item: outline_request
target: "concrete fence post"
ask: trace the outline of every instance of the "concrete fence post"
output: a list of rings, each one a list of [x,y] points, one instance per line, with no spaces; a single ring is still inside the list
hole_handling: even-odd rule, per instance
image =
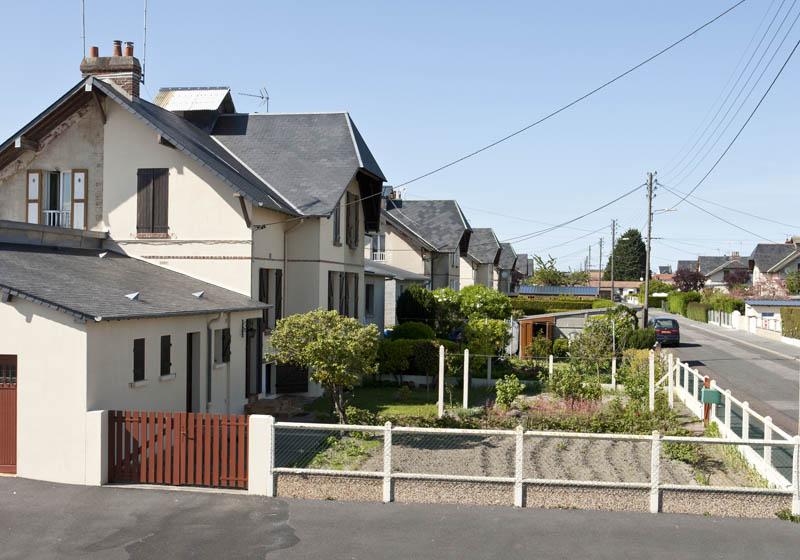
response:
[[[273,463],[274,459],[274,417],[265,415],[249,415],[248,420],[248,494],[274,497]]]
[[[515,432],[515,460],[514,493],[514,507],[524,507],[524,491],[523,487],[524,469],[524,429],[522,425],[518,425]]]
[[[444,414],[444,393],[445,371],[445,350],[443,345],[440,345],[439,350],[439,361],[438,384],[438,393],[437,410],[438,418],[442,418]]]
[[[749,405],[748,401],[744,401],[741,406],[742,410],[742,415],[741,438],[744,439],[749,439],[749,418],[750,414],[749,409]]]
[[[464,361],[463,380],[462,403],[462,408],[466,409],[469,408],[469,391],[470,387],[469,366],[469,349],[464,349]]]
[[[108,483],[108,413],[105,409],[86,412],[85,426],[86,430],[85,451],[85,484],[93,486],[100,486]]]
[[[660,509],[660,477],[661,455],[661,435],[659,431],[652,431],[651,459],[650,480],[649,507],[650,513],[659,513]]]
[[[552,381],[554,370],[554,356],[550,353],[548,360],[548,379],[551,383]]]
[[[671,352],[668,356],[668,370],[667,374],[668,386],[668,398],[669,408],[672,409],[674,408],[674,357]]]
[[[692,375],[693,379],[693,396],[695,401],[699,402],[700,398],[699,389],[700,389],[699,382],[699,374],[689,369],[689,371]]]
[[[653,412],[655,408],[655,352],[652,350],[650,350],[649,355],[649,363],[648,367],[649,373],[649,411]]]
[[[769,441],[773,439],[772,435],[773,431],[773,427],[772,418],[769,416],[764,416],[764,435],[763,437],[765,441]],[[764,445],[763,456],[765,462],[768,466],[772,466],[772,445]]]
[[[792,480],[792,514],[796,515],[800,515],[800,435],[794,437],[793,459]]]
[[[731,429],[731,406],[732,402],[731,397],[732,397],[730,389],[724,391],[724,424],[725,430],[723,436],[724,439],[730,439]]]
[[[387,421],[384,426],[383,470],[383,491],[382,495],[384,504],[393,501],[392,466],[392,423]]]
[[[617,356],[612,357],[611,370],[611,381],[612,389],[616,390],[617,382],[616,376],[617,372]]]
[[[488,357],[487,360],[487,381],[491,382],[492,378],[492,357]],[[491,385],[491,383],[488,384]]]
[[[717,405],[715,404],[711,404],[711,408],[710,417],[711,420],[717,419]],[[717,390],[717,385],[716,381],[712,379],[710,382],[710,389],[713,390]]]

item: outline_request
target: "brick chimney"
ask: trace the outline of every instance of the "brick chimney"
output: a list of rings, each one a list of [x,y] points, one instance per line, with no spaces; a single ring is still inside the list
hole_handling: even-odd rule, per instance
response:
[[[124,56],[122,52],[122,41],[114,40],[112,56],[104,57],[99,56],[99,49],[94,46],[90,48],[89,57],[83,59],[80,67],[83,77],[94,76],[112,84],[126,93],[133,98],[139,97],[139,91],[141,76],[141,68],[139,60],[134,55],[134,47],[132,42],[126,42]]]

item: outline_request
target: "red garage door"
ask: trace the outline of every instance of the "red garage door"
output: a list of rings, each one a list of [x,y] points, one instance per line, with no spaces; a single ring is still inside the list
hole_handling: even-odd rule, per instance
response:
[[[16,441],[17,402],[16,398],[17,388],[17,357],[13,355],[0,355],[0,473],[16,473],[16,453],[17,449]]]

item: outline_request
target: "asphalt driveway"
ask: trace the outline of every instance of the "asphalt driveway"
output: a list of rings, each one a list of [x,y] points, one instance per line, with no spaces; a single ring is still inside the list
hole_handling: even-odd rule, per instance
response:
[[[629,514],[567,510],[551,510],[388,504],[364,504],[268,499],[230,494],[187,491],[79,487],[0,477],[0,559],[107,559],[210,558],[363,559],[481,559],[501,557],[505,559],[611,559],[636,558],[659,559],[690,558],[717,559],[796,558],[800,540],[800,525],[776,520],[742,520],[673,515]]]

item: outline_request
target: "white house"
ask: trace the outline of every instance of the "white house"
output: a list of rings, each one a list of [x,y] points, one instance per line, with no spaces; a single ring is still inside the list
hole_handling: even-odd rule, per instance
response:
[[[752,272],[752,280],[754,288],[759,292],[762,297],[780,297],[786,295],[782,282],[790,272],[800,271],[800,237],[796,236],[780,244],[771,244],[763,243],[756,246],[750,256],[749,265]]]
[[[470,237],[467,254],[472,267],[471,272],[473,279],[472,284],[482,285],[494,289],[498,289],[498,280],[497,267],[499,263],[501,249],[500,244],[492,228],[474,228]],[[462,273],[462,287],[469,284],[464,283]]]

